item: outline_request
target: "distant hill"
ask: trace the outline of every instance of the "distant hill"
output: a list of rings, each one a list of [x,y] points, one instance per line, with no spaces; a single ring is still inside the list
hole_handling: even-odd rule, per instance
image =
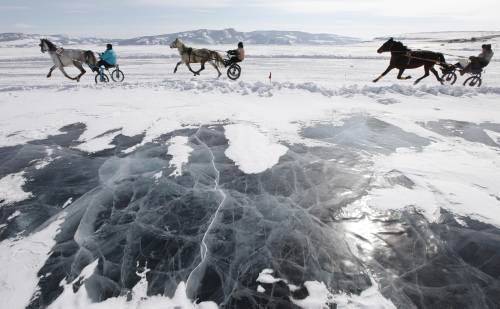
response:
[[[430,41],[448,43],[481,42],[499,38],[500,36],[500,31],[448,31],[444,32],[433,32],[411,33],[405,34],[393,35],[394,38],[398,40],[415,40]],[[385,37],[374,38],[377,40],[383,40],[387,39],[392,36],[383,36]]]
[[[214,30],[201,29],[201,30],[190,31],[161,35],[140,37],[126,40],[122,40],[118,43],[125,45],[167,45],[177,38],[192,44],[233,44],[240,41],[243,41],[249,44],[282,45],[333,45],[359,42],[359,39],[331,34],[317,34],[294,31],[263,31],[239,32],[234,29]]]
[[[55,43],[59,45],[80,45],[103,44],[111,42],[117,45],[169,45],[175,38],[179,38],[189,44],[201,45],[232,44],[242,41],[248,44],[277,45],[330,45],[347,44],[361,41],[356,38],[323,33],[317,34],[295,31],[263,31],[239,32],[234,29],[214,30],[202,29],[198,30],[151,36],[145,36],[128,39],[120,39],[88,37],[77,37],[62,35],[48,35],[34,34],[12,33],[0,33],[0,46],[25,47],[39,45],[39,38],[47,38]]]

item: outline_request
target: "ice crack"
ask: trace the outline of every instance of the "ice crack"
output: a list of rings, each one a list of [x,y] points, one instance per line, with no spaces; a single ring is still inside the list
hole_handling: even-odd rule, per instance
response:
[[[203,145],[208,151],[210,153],[212,166],[215,172],[215,180],[214,191],[219,193],[222,198],[214,214],[211,219],[211,221],[203,237],[200,245],[201,257],[201,261],[193,270],[189,275],[187,281],[186,285],[186,289],[188,292],[191,291],[192,277],[194,273],[204,265],[208,252],[208,247],[206,243],[206,239],[214,224],[217,219],[219,213],[224,204],[227,197],[223,190],[219,186],[220,176],[220,172],[217,168],[215,162],[215,156],[213,152],[207,144],[205,143],[197,136],[202,127],[200,127],[194,136],[199,143]]]

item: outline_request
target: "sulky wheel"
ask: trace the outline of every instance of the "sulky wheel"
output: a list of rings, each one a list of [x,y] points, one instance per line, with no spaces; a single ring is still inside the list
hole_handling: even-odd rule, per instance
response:
[[[476,87],[481,87],[482,81],[481,77],[477,76],[472,76],[465,80],[465,81],[463,85],[465,86]]]
[[[96,84],[101,83],[109,83],[109,81],[110,81],[108,76],[104,73],[102,73],[102,76],[99,72],[98,74],[96,74],[95,78],[95,82]]]
[[[443,73],[442,79],[444,83],[450,85],[454,85],[457,80],[457,74],[454,72],[449,72],[444,74]]]
[[[117,68],[111,73],[111,77],[114,82],[121,82],[123,81],[125,77],[123,72],[119,69]]]
[[[237,64],[233,64],[228,68],[227,73],[228,78],[232,80],[236,80],[240,77],[241,73],[241,67]]]

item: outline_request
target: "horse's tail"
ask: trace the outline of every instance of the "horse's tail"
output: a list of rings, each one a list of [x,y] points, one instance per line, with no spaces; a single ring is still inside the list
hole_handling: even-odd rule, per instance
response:
[[[217,66],[225,67],[224,66],[224,60],[222,56],[217,52],[215,51],[211,51],[211,57],[214,61],[215,60]]]
[[[84,54],[85,62],[89,65],[94,65],[94,67],[97,63],[97,60],[95,56],[94,52],[90,51],[92,50],[88,50],[84,52]]]

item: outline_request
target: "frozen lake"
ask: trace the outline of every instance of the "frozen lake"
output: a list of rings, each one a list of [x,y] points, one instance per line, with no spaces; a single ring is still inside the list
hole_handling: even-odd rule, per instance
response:
[[[216,73],[209,67],[196,79],[183,66],[175,76],[176,51],[164,46],[115,46],[126,78],[123,84],[94,85],[93,74],[85,75],[79,84],[63,78],[56,70],[50,80],[45,77],[51,64],[38,48],[0,47],[0,265],[0,297],[7,308],[254,308],[499,308],[500,300],[500,67],[495,59],[486,70],[483,87],[442,86],[431,76],[415,87],[411,81],[397,81],[395,71],[377,84],[370,82],[387,68],[388,58],[375,52],[382,42],[368,42],[351,45],[329,46],[248,46],[241,80],[215,79]],[[451,61],[476,53],[480,43],[443,44],[434,38],[408,41],[409,47],[443,51]],[[422,69],[407,72],[415,78],[423,74]],[[100,50],[98,46],[83,46],[87,49]],[[220,51],[231,46],[213,46]]]

